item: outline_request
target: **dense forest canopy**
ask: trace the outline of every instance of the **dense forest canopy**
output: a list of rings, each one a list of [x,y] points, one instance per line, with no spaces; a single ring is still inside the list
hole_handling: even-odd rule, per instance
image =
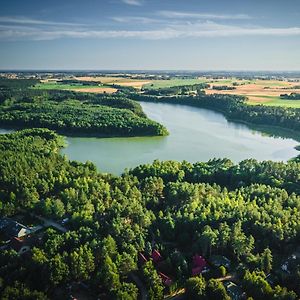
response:
[[[198,84],[187,85],[168,87],[164,88],[152,89],[154,88],[148,89],[146,88],[142,90],[144,90],[144,94],[147,95],[163,96],[170,95],[184,95],[188,94],[192,92],[195,92],[199,94],[203,93],[203,89],[207,88],[210,86],[208,84],[204,83],[200,83]]]
[[[12,250],[3,250],[0,254],[0,288],[3,299],[45,299],[64,295],[68,292],[62,287],[82,281],[96,295],[116,299],[136,299],[141,291],[133,277],[138,277],[142,282],[150,299],[162,299],[163,295],[186,286],[186,295],[192,299],[213,299],[219,295],[223,299],[230,299],[230,289],[217,279],[227,274],[236,282],[244,294],[255,299],[297,299],[300,295],[300,260],[299,256],[300,230],[300,162],[277,163],[268,161],[261,163],[251,159],[243,161],[237,165],[226,159],[195,163],[168,161],[139,166],[118,177],[98,173],[92,163],[83,164],[69,161],[58,152],[65,141],[55,133],[46,129],[31,129],[0,136],[0,203],[1,215],[13,218],[17,215],[33,213],[57,221],[68,218],[65,233],[53,228],[44,229],[29,255],[24,259]],[[200,253],[209,264],[209,271],[200,276],[192,277],[193,257]],[[142,253],[147,259],[155,249],[163,259],[159,264],[151,259],[142,264],[138,258]],[[214,257],[226,257],[230,263],[222,268],[213,264]],[[165,287],[163,273],[172,279],[172,284]]]
[[[0,80],[0,84],[11,87],[0,91],[0,126],[16,128],[22,128],[43,127],[56,130],[61,133],[70,135],[111,136],[146,136],[167,135],[168,133],[166,128],[156,122],[149,120],[144,114],[140,105],[136,102],[127,98],[123,95],[88,94],[69,91],[40,91],[27,88],[32,85],[35,81],[29,80],[25,80],[18,84],[13,83],[10,85],[6,83],[8,80]],[[17,88],[21,86],[21,91]]]

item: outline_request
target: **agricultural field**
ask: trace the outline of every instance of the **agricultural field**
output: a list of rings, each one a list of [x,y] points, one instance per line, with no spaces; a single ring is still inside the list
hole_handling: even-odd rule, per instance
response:
[[[248,98],[248,104],[253,105],[262,104],[268,106],[280,106],[300,108],[300,101],[288,100],[284,100],[279,97],[283,94],[300,93],[300,89],[296,89],[295,86],[299,86],[299,83],[292,83],[287,81],[275,80],[249,79],[239,79],[234,77],[215,79],[207,77],[189,78],[176,78],[157,80],[146,80],[133,78],[129,78],[122,76],[87,76],[83,77],[76,77],[73,79],[78,80],[79,84],[64,84],[54,81],[44,81],[39,84],[35,85],[34,89],[57,90],[69,90],[82,92],[99,93],[115,93],[118,88],[113,86],[133,87],[138,90],[153,90],[173,87],[206,83],[210,85],[211,87],[204,90],[208,94],[233,94],[245,96]],[[212,88],[212,86],[221,86],[236,87],[232,90],[217,90]],[[80,85],[80,82],[95,82],[95,86],[84,85]]]
[[[213,82],[213,85],[224,85],[233,86],[233,82],[237,83],[234,90],[214,90],[209,88],[205,90],[207,94],[233,94],[245,96],[248,98],[248,104],[255,105],[261,104],[269,106],[284,106],[289,107],[300,108],[300,101],[286,100],[281,99],[279,95],[283,94],[300,93],[300,89],[295,89],[294,86],[299,86],[299,83],[291,83],[286,81],[272,80],[234,80],[225,84],[225,80],[218,80],[217,82]]]
[[[139,80],[128,78],[123,77],[107,76],[94,77],[90,76],[87,76],[83,77],[76,77],[77,80],[82,81],[89,81],[98,82],[102,84],[106,84],[110,85],[114,84],[122,86],[133,87],[139,89],[140,89],[145,85],[149,84],[152,81],[146,80]]]

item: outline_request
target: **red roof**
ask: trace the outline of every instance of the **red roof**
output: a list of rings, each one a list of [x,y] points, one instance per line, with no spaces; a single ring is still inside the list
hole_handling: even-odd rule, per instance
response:
[[[206,260],[201,256],[197,255],[196,254],[193,258],[193,266],[196,267],[200,267],[204,268],[207,264]]]
[[[207,265],[207,263],[205,259],[202,256],[196,255],[193,258],[193,263],[192,274],[193,276],[201,274],[204,269]]]
[[[172,282],[171,278],[164,274],[160,272],[157,273],[160,275],[160,276],[164,285],[169,286],[173,283]]]
[[[160,262],[162,260],[162,256],[161,255],[157,250],[153,250],[152,255],[151,253],[151,258],[152,258],[154,262]]]

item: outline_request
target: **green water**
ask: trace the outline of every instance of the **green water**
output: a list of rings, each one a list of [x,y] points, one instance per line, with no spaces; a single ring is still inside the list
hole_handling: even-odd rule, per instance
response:
[[[88,160],[96,164],[100,171],[118,174],[122,173],[124,169],[134,167],[140,164],[149,163],[156,159],[165,160],[186,160],[191,162],[204,161],[216,157],[221,158],[225,157],[237,162],[247,158],[254,158],[258,160],[286,161],[300,153],[293,148],[300,143],[290,138],[270,137],[245,125],[227,121],[223,115],[209,110],[169,104],[140,103],[148,117],[163,124],[168,128],[170,135],[166,137],[126,138],[77,138],[67,137],[68,147],[61,151],[71,159],[84,162]]]

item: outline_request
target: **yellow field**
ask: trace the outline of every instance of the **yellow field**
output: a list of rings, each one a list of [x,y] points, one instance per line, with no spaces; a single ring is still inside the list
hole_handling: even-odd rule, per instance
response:
[[[79,88],[70,89],[70,90],[78,92],[93,93],[104,93],[111,94],[116,92],[117,90],[118,89],[107,87],[89,87],[85,87],[87,88],[83,88],[77,89]]]
[[[208,94],[233,94],[240,95],[248,97],[248,104],[259,104],[270,105],[287,106],[300,107],[300,101],[289,101],[280,99],[280,95],[283,94],[300,93],[300,89],[293,88],[295,85],[299,86],[299,83],[293,83],[285,81],[265,80],[255,80],[247,81],[232,80],[232,82],[225,83],[221,80],[209,84],[214,85],[222,85],[233,86],[232,83],[233,82],[236,82],[241,85],[237,85],[235,90],[219,90],[207,89],[204,91]]]

